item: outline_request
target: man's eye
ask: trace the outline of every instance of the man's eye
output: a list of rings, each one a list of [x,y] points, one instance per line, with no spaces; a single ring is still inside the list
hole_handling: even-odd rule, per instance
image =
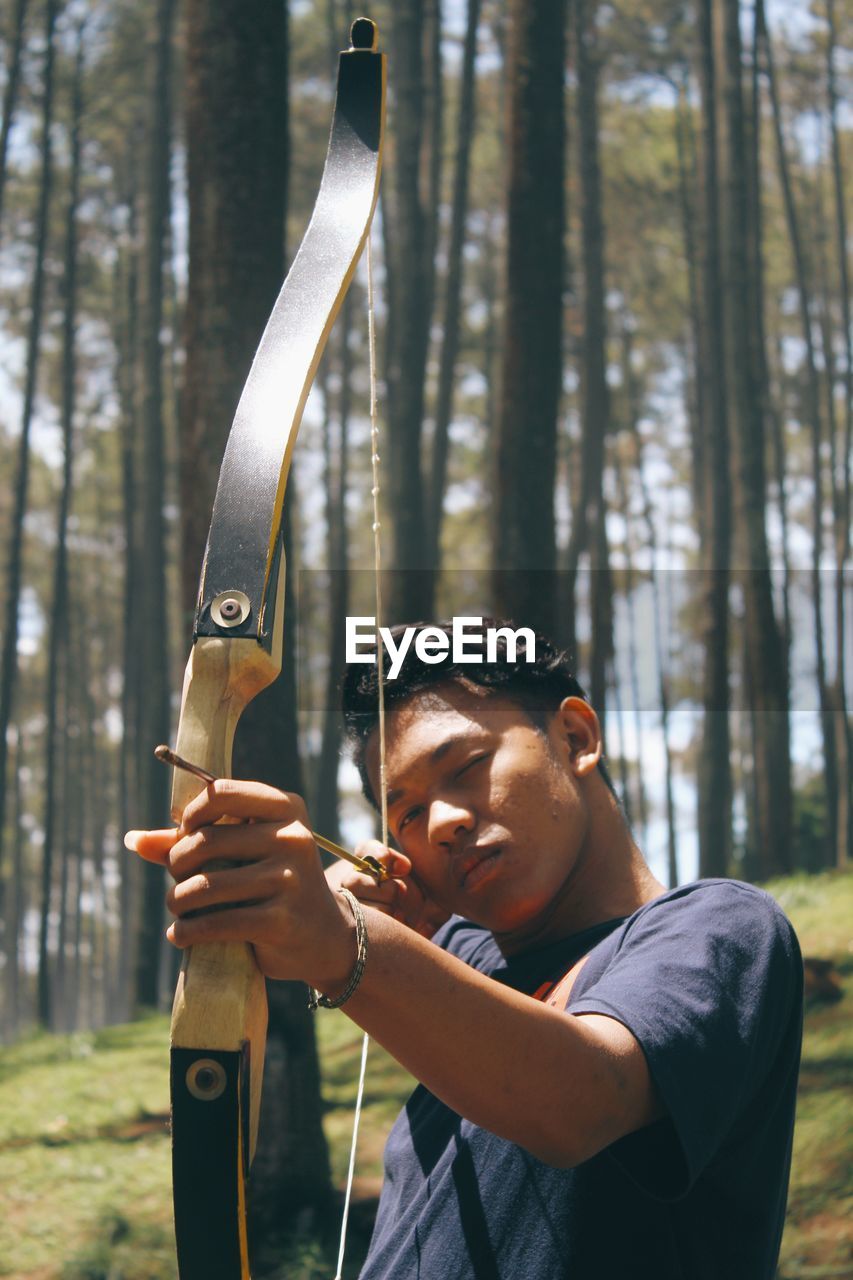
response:
[[[489,753],[485,753],[475,757],[469,761],[458,771],[456,776],[459,777],[468,772],[476,766],[486,761],[489,757]]]
[[[398,823],[398,831],[403,831],[410,822],[420,815],[423,810],[421,806],[416,806],[404,813]]]

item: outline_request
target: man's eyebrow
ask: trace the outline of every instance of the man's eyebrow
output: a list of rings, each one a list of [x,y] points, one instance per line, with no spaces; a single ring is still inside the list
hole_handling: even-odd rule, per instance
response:
[[[464,730],[448,736],[430,752],[427,758],[427,763],[431,765],[439,762],[456,746],[469,740],[471,732]],[[405,795],[405,788],[388,790],[386,797],[386,802],[389,808]]]

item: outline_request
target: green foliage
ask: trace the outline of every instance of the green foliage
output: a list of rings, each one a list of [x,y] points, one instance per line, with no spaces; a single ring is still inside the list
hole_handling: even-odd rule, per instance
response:
[[[828,826],[825,781],[823,774],[819,773],[811,776],[795,790],[793,820],[794,830],[793,847],[797,865],[808,871],[817,871],[824,868],[831,853],[828,849]]]

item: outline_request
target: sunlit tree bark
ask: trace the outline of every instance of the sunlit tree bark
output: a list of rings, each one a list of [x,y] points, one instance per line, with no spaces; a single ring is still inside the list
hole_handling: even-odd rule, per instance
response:
[[[728,601],[730,546],[729,424],[726,407],[719,209],[718,157],[718,83],[714,65],[711,0],[702,0],[699,12],[699,79],[702,97],[701,198],[701,304],[699,340],[700,393],[707,424],[707,445],[703,456],[702,521],[705,537],[702,553],[703,618],[703,722],[698,774],[700,873],[708,877],[728,874],[731,849],[731,802],[729,712]]]
[[[462,67],[448,252],[442,325],[442,336],[431,460],[431,479],[429,491],[428,531],[431,563],[439,565],[443,508],[446,484],[449,436],[460,334],[463,279],[463,257],[467,212],[471,145],[474,131],[476,94],[475,65],[481,0],[469,0]]]
[[[497,612],[549,633],[554,631],[555,564],[554,489],[558,406],[560,397],[564,205],[562,174],[564,159],[563,93],[565,30],[564,0],[511,0],[508,71],[508,233],[500,403],[498,410],[496,451],[497,469],[493,532]]]
[[[386,351],[388,395],[388,432],[383,452],[388,464],[386,498],[390,504],[392,534],[390,562],[396,570],[387,612],[394,622],[411,621],[432,612],[433,568],[427,557],[427,540],[424,536],[426,508],[422,469],[422,452],[426,373],[435,276],[434,247],[434,163],[431,149],[438,141],[433,132],[434,114],[428,110],[437,88],[429,77],[424,47],[431,33],[427,19],[432,7],[429,0],[398,0],[393,9],[390,55],[395,69],[394,145],[392,190],[383,203],[383,220],[386,224],[386,260],[389,270]]]
[[[805,381],[804,406],[811,442],[812,480],[811,575],[817,685],[821,718],[824,764],[823,775],[828,824],[826,861],[831,862],[837,845],[838,795],[837,751],[830,692],[826,668],[821,561],[823,548],[824,487],[822,452],[823,429],[820,384],[813,332],[812,297],[784,135],[772,46],[767,31],[763,0],[756,0],[756,33],[761,42],[771,102],[776,155],[795,276],[801,332],[805,354]]]
[[[142,242],[139,276],[140,323],[136,385],[137,396],[138,450],[135,459],[136,500],[140,510],[140,555],[134,589],[138,597],[136,622],[150,642],[140,646],[137,724],[140,747],[137,763],[139,825],[168,821],[169,774],[153,757],[153,747],[169,738],[169,639],[165,563],[163,401],[163,288],[165,235],[170,212],[170,166],[172,31],[176,0],[156,0],[151,10],[147,56],[148,113],[143,133],[143,181],[140,218]],[[155,1007],[159,994],[159,964],[163,916],[163,876],[160,867],[146,863],[142,868],[135,962],[134,993],[136,1005]]]
[[[47,948],[47,919],[50,909],[54,840],[57,833],[57,759],[61,745],[63,760],[70,750],[68,742],[60,743],[57,716],[60,698],[60,668],[63,649],[67,656],[68,618],[68,550],[67,535],[73,488],[74,424],[76,401],[77,251],[77,224],[80,184],[83,53],[83,28],[78,33],[71,112],[69,190],[65,223],[63,343],[61,420],[63,447],[63,469],[58,514],[50,625],[46,698],[44,819],[42,927],[38,980],[38,1017],[43,1026],[52,1024],[52,999]]]
[[[754,741],[755,825],[754,869],[759,878],[787,871],[791,865],[791,784],[789,750],[788,673],[784,640],[775,615],[765,521],[766,486],[764,464],[763,402],[753,344],[757,298],[749,261],[750,212],[744,127],[741,43],[738,0],[713,0],[715,68],[718,79],[719,162],[722,262],[723,317],[726,328],[725,366],[728,397],[738,576],[743,591],[747,665],[746,680]]]
[[[288,152],[287,78],[288,74],[287,7],[260,0],[189,0],[187,11],[187,118],[190,257],[187,308],[187,353],[181,424],[182,515],[184,535],[183,591],[188,610],[194,600],[220,460],[236,406],[255,351],[284,276],[284,238]],[[250,1231],[255,1245],[304,1214],[321,1216],[330,1196],[328,1156],[322,1131],[316,1046],[302,985],[275,982],[268,986],[270,1016],[259,1144],[253,1167]],[[302,784],[296,737],[295,640],[292,582],[297,566],[295,555],[289,554],[285,608],[284,668],[281,677],[250,704],[240,719],[234,749],[234,773],[300,792]],[[289,504],[285,503],[284,544],[291,553]]]
[[[26,15],[28,0],[15,0],[15,5],[9,42],[9,56],[2,105],[2,124],[0,124],[0,230],[2,230],[2,216],[7,176],[7,167],[8,145],[18,103]]]
[[[853,444],[853,331],[847,251],[847,219],[838,117],[839,101],[835,68],[837,40],[834,0],[827,0],[828,39],[826,52],[835,222],[835,234],[845,366],[844,381],[844,431],[836,451],[837,463],[834,479],[835,548],[836,558],[835,591],[835,643],[837,658],[836,678],[832,692],[838,768],[838,812],[835,863],[840,867],[847,864],[853,848],[853,744],[847,710],[847,676],[848,652],[845,607],[845,575],[850,556],[851,526],[850,461]]]
[[[35,256],[29,300],[24,391],[20,432],[17,443],[17,457],[2,613],[4,627],[0,663],[0,873],[2,877],[6,811],[7,744],[16,673],[24,546],[24,519],[28,504],[30,464],[30,436],[34,412],[41,342],[50,206],[53,178],[51,130],[53,120],[55,29],[59,0],[47,0],[45,12],[45,53],[41,115],[41,149],[38,192],[34,234]]]

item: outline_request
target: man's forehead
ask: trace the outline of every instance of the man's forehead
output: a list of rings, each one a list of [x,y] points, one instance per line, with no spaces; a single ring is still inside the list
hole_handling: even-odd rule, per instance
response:
[[[478,686],[469,687],[453,681],[417,691],[400,703],[389,708],[386,719],[386,736],[388,743],[407,737],[414,732],[425,740],[434,738],[437,746],[451,733],[454,737],[496,731],[520,721],[528,722],[529,718],[518,704],[501,693]],[[378,741],[378,729],[374,729],[369,741],[368,752],[375,751]]]

